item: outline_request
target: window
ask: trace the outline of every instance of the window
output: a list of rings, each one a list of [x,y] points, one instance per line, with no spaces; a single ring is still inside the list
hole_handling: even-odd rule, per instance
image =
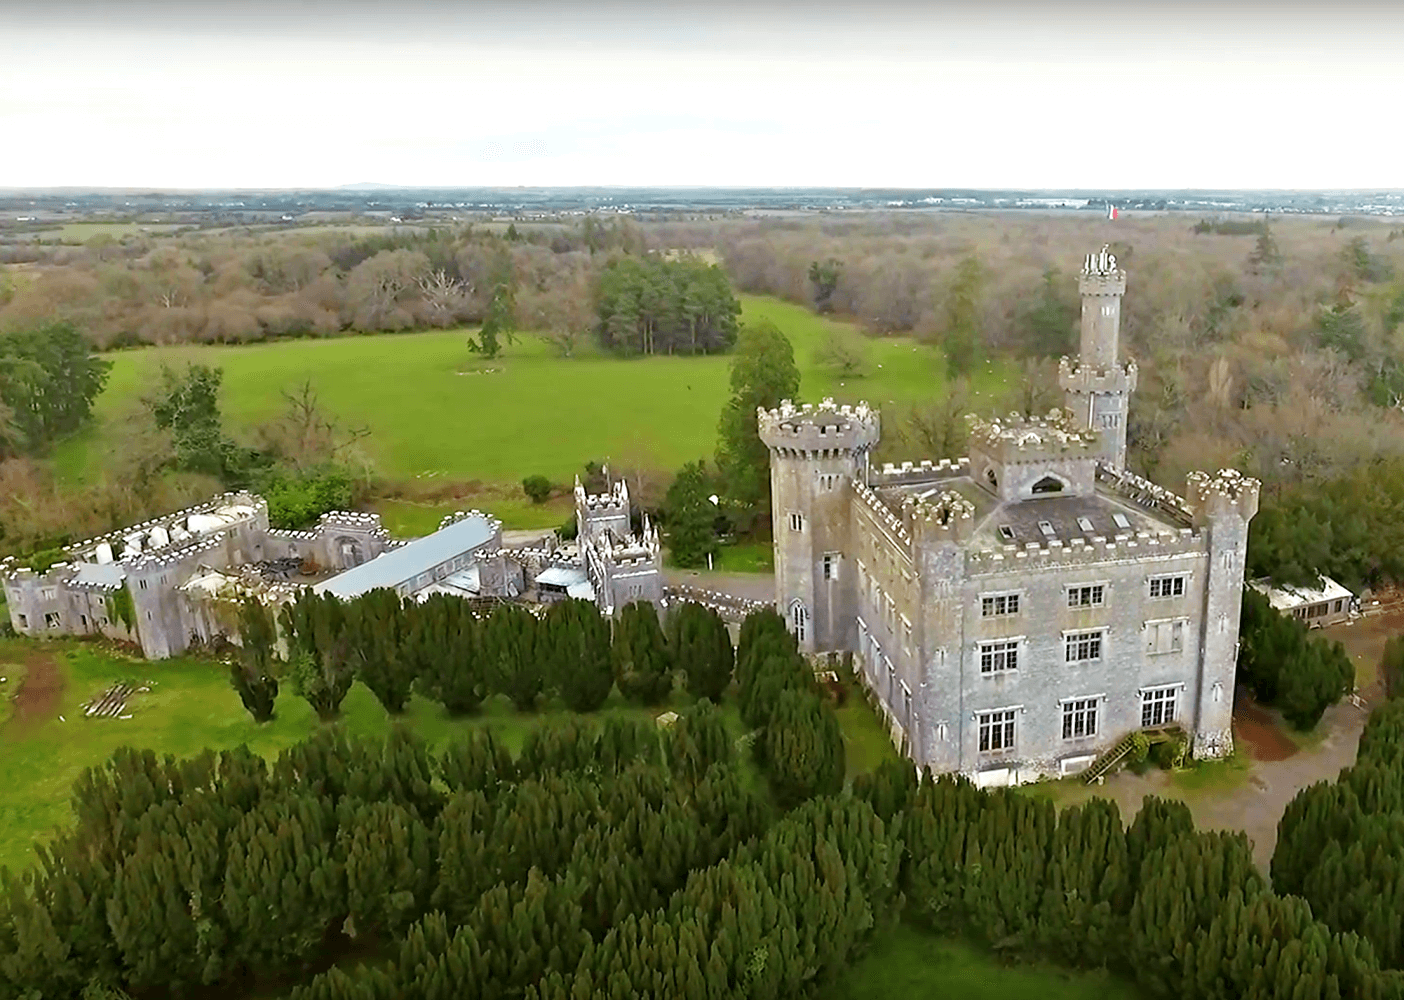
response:
[[[1148,654],[1173,653],[1183,651],[1186,620],[1147,622],[1145,626],[1146,640],[1146,650]]]
[[[796,602],[791,606],[791,614],[793,629],[796,639],[802,642],[806,640],[807,634],[808,613],[803,604]]]
[[[80,625],[85,628],[86,628],[88,624],[88,620],[86,614],[80,614]]]
[[[1129,530],[1131,526],[1129,521],[1124,514],[1118,513],[1113,513],[1113,520],[1117,527],[1125,530]]]
[[[1157,599],[1183,596],[1185,589],[1185,575],[1181,575],[1154,577],[1150,578],[1150,597]]]
[[[45,601],[53,601],[57,599],[57,588],[53,587],[45,587],[41,589],[41,599]]]
[[[803,515],[797,512],[791,512],[789,515],[789,525],[791,531],[798,532],[803,531],[804,520]]]
[[[1020,595],[1016,593],[981,596],[981,617],[985,618],[1018,614],[1019,608]]]
[[[1065,485],[1057,478],[1050,476],[1045,476],[1034,484],[1031,491],[1035,495],[1043,495],[1061,493]]]
[[[143,579],[139,581],[139,589],[143,590],[143,591],[147,589],[147,581]]]
[[[1085,737],[1095,736],[1097,732],[1097,699],[1091,698],[1064,702],[1062,708],[1062,738],[1066,740]]]
[[[56,612],[50,612],[44,614],[45,626],[48,628],[57,628],[60,624],[60,615]]]
[[[979,643],[981,674],[998,673],[1017,669],[1018,653],[1018,644],[1016,640]]]
[[[1141,724],[1142,728],[1165,725],[1174,721],[1176,712],[1177,689],[1173,686],[1146,690],[1142,692]]]
[[[1067,607],[1072,608],[1097,607],[1104,604],[1104,584],[1069,587],[1067,593]]]
[[[1079,663],[1097,661],[1101,659],[1103,636],[1101,631],[1068,633],[1065,637],[1065,663]]]
[[[837,580],[839,575],[840,554],[836,553],[827,553],[823,555],[822,566],[822,577],[826,580]]]
[[[1038,522],[1038,526],[1041,533],[1046,537],[1054,537],[1056,533],[1054,528],[1050,521],[1043,520]]]
[[[828,492],[837,489],[840,479],[839,475],[830,473],[816,473],[818,490],[822,492]]]
[[[24,613],[18,614],[18,618],[20,626],[23,629],[28,627],[27,616]]]
[[[1111,413],[1100,414],[1100,423],[1103,428],[1115,428],[1119,426],[1119,414]]]
[[[1015,711],[1011,709],[978,714],[979,751],[983,753],[1012,750],[1014,746],[1015,730]]]
[[[1091,533],[1094,529],[1092,523],[1089,518],[1085,517],[1077,517],[1077,523],[1080,530],[1086,533]]]
[[[1333,612],[1338,613],[1342,610],[1343,601],[1338,600],[1334,602]]]
[[[998,529],[1001,538],[1007,541],[1013,541],[1015,537],[1012,528],[1007,525],[1000,525]]]

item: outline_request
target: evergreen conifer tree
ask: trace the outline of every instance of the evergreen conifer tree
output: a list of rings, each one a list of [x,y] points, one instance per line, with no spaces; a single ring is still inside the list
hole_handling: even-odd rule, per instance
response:
[[[550,682],[571,710],[577,712],[593,712],[602,707],[614,685],[614,677],[609,623],[591,601],[571,599],[554,604],[543,619],[542,634],[550,664],[549,669]]]
[[[482,632],[482,648],[490,689],[507,696],[519,711],[528,711],[534,708],[544,686],[544,672],[540,639],[541,624],[530,612],[515,604],[502,604],[495,608],[484,624]]]
[[[726,624],[716,612],[693,602],[686,602],[672,609],[669,616],[669,644],[677,667],[683,675],[688,692],[694,696],[719,703],[730,682],[733,670],[734,652]]]
[[[673,687],[673,665],[654,606],[647,602],[636,602],[624,606],[616,623],[612,645],[615,674],[620,691],[626,699],[647,706],[656,706],[668,697]]]

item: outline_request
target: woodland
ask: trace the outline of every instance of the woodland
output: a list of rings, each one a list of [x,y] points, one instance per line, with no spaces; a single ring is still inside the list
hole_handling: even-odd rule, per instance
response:
[[[1404,821],[1404,702],[1394,698],[1375,710],[1362,737],[1358,762],[1335,782],[1306,788],[1287,809],[1269,880],[1256,869],[1244,834],[1197,831],[1185,804],[1148,798],[1129,827],[1106,799],[1064,809],[1013,789],[980,790],[961,778],[921,776],[896,759],[844,786],[841,762],[832,762],[831,705],[776,614],[766,610],[744,622],[734,664],[739,700],[757,734],[748,746],[733,744],[706,697],[664,730],[649,723],[575,721],[537,731],[513,758],[484,730],[435,754],[402,729],[382,741],[349,738],[330,725],[270,763],[242,749],[181,760],[125,749],[75,783],[73,830],[41,850],[41,865],[18,876],[0,871],[0,986],[8,995],[88,998],[193,996],[291,982],[295,1000],[485,997],[804,997],[823,989],[897,921],[974,941],[1007,960],[1040,959],[1073,968],[1107,968],[1135,982],[1146,996],[1186,998],[1393,998],[1402,996],[1398,823]],[[673,641],[615,639],[615,678],[622,684],[644,647],[665,649],[689,680],[725,674],[719,645],[684,638],[714,631],[699,608],[694,626],[670,625]],[[394,615],[384,597],[370,598],[339,627],[311,621],[315,663],[323,667],[372,648],[352,618]],[[574,611],[538,632],[540,663],[600,641]],[[482,638],[482,654],[453,657],[471,673],[495,671],[495,642]],[[239,670],[258,660],[259,637],[246,631],[252,647]],[[292,616],[322,617],[306,604]]]

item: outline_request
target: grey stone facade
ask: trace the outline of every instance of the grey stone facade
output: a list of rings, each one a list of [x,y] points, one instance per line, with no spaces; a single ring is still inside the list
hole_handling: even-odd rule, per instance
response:
[[[625,480],[610,482],[604,494],[588,494],[577,476],[575,488],[579,564],[592,590],[597,605],[606,616],[628,603],[647,601],[659,606],[663,596],[660,541],[656,530],[644,516],[641,534],[632,532],[629,493]]]
[[[284,559],[298,566],[300,573],[317,579],[354,569],[398,548],[373,513],[328,512],[311,531],[271,530],[265,500],[251,493],[239,492],[68,547],[68,559],[40,574],[9,559],[0,565],[11,624],[18,633],[32,636],[95,635],[136,643],[151,660],[177,655],[198,641],[237,637],[231,597],[252,592],[273,603],[290,598],[301,584],[271,580],[260,573],[259,566]],[[480,593],[502,595],[521,589],[521,569],[502,555],[500,524],[477,514],[489,525],[487,540],[473,538],[470,552],[444,553],[425,569],[424,588],[399,580],[390,583],[405,593],[443,585],[451,570],[459,573],[471,563]]]
[[[1088,258],[1083,273],[1083,359],[1062,365],[1070,407],[1042,418],[974,421],[968,458],[871,469],[868,456],[880,437],[879,413],[865,406],[783,406],[759,413],[760,433],[771,452],[777,605],[806,652],[850,651],[897,744],[919,766],[971,775],[985,785],[1076,772],[1130,731],[1173,723],[1187,731],[1196,756],[1219,756],[1231,748],[1231,715],[1247,527],[1257,508],[1258,483],[1230,471],[1191,474],[1184,499],[1124,471],[1126,401],[1135,384],[1135,367],[1116,358],[1123,274],[1106,252]]]

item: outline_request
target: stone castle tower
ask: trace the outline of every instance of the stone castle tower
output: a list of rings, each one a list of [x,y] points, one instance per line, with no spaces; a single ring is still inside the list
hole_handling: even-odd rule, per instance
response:
[[[1086,256],[1079,278],[1081,298],[1080,354],[1076,360],[1063,359],[1060,363],[1059,382],[1065,394],[1065,405],[1085,428],[1101,431],[1103,437],[1102,462],[1118,470],[1125,468],[1129,398],[1137,383],[1136,363],[1119,361],[1119,331],[1122,297],[1126,289],[1126,273],[1118,267],[1115,256],[1105,245],[1100,252]]]
[[[818,405],[796,406],[786,401],[777,410],[759,410],[759,432],[771,455],[772,517],[777,588],[784,598],[777,610],[785,617],[803,652],[851,648],[856,574],[843,566],[843,553],[850,550],[850,513],[853,485],[866,483],[869,453],[880,439],[879,414],[865,405],[839,406],[829,399]]]

